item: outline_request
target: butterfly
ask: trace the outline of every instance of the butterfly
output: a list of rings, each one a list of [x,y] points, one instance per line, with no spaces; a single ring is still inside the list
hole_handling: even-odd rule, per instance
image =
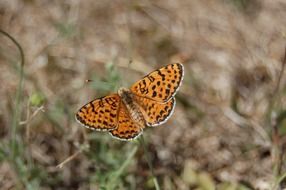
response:
[[[78,110],[75,116],[77,121],[86,127],[90,129],[101,131],[107,131],[114,137],[120,140],[131,140],[136,138],[143,133],[143,128],[157,126],[167,121],[173,113],[176,102],[174,97],[182,83],[184,72],[183,64],[177,63],[175,64],[170,64],[150,73],[132,85],[129,89],[125,88],[119,88],[118,92],[113,94],[96,99],[88,103]]]

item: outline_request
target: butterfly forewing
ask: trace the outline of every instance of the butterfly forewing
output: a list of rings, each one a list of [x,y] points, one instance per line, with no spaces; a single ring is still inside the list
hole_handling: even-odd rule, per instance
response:
[[[115,94],[111,95],[96,99],[88,103],[79,110],[76,114],[76,118],[80,123],[89,128],[99,130],[111,130],[116,128],[117,126],[118,121],[117,120],[117,116],[120,104],[120,99],[119,95]]]
[[[110,133],[112,136],[121,140],[131,140],[135,138],[142,133],[142,128],[135,122],[131,119],[130,114],[127,109],[125,105],[122,103],[121,102],[120,107],[118,114],[118,125],[116,129],[110,131]]]
[[[137,82],[131,87],[131,91],[135,94],[139,96],[144,97],[160,102],[165,102],[169,100],[170,98],[174,96],[182,81],[184,73],[183,69],[183,65],[179,63],[175,63],[177,64],[171,64],[161,68],[149,74],[142,79]]]

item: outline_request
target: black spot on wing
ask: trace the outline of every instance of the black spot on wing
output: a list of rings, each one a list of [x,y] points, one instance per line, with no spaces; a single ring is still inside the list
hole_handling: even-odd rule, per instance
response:
[[[166,89],[165,91],[167,95],[167,97],[170,93],[170,89]]]
[[[99,106],[102,107],[104,107],[104,104],[101,97],[99,101]]]
[[[155,78],[149,75],[146,77],[151,81],[149,82],[154,82]]]

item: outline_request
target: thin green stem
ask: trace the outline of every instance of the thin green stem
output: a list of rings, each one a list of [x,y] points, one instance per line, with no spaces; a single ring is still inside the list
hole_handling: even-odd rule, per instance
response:
[[[120,176],[124,171],[125,169],[131,161],[137,151],[138,147],[139,146],[135,146],[131,151],[128,156],[127,158],[121,166],[114,174],[110,180],[106,188],[108,190],[112,190],[114,189],[116,184],[117,184],[116,182]]]
[[[285,173],[277,179],[274,184],[273,184],[271,189],[274,190],[276,190],[280,183],[285,179],[286,179],[286,173]]]
[[[22,48],[20,45],[11,35],[4,31],[0,29],[0,33],[7,37],[15,44],[18,49],[20,53],[20,73],[20,78],[18,86],[16,93],[15,106],[13,112],[12,125],[11,140],[12,158],[15,158],[16,154],[16,149],[17,131],[17,127],[19,123],[20,108],[20,104],[22,93],[23,85],[24,79],[23,81],[24,75],[24,66],[25,62],[24,57],[24,53]]]
[[[146,143],[145,143],[143,135],[142,134],[139,138],[139,141],[140,143],[143,147],[145,155],[145,158],[148,164],[149,168],[151,171],[152,178],[154,183],[155,187],[156,190],[160,190],[160,187],[157,179],[155,175],[154,176],[154,171],[152,163],[150,157],[149,153],[146,146]]]
[[[136,145],[131,151],[127,158],[120,168],[117,170],[119,171],[117,171],[115,176],[118,177],[119,177],[121,173],[123,173],[124,170],[128,165],[131,161],[131,160],[134,156],[137,151],[138,147]]]
[[[285,49],[284,58],[282,61],[282,66],[280,72],[278,76],[278,80],[274,89],[272,98],[270,100],[269,114],[269,118],[270,124],[272,128],[272,152],[273,162],[274,167],[273,170],[274,176],[278,176],[281,174],[282,166],[282,160],[284,153],[281,149],[280,136],[278,129],[278,125],[276,116],[273,118],[271,113],[275,107],[278,107],[278,100],[280,87],[282,78],[285,70],[286,62],[286,46]],[[274,184],[274,187],[278,186],[281,181],[285,178],[286,174],[285,174]]]
[[[278,183],[276,184],[280,184],[285,178],[286,180],[286,173],[284,173],[280,178],[279,176]]]
[[[278,125],[276,116],[275,118],[271,117],[271,114],[269,114],[272,128],[272,134],[273,148],[274,166],[274,174],[275,176],[279,176],[281,173],[282,167],[282,163],[283,151],[281,151],[280,135],[278,129]],[[273,110],[278,104],[279,91],[281,83],[281,80],[283,76],[285,70],[286,62],[286,46],[283,60],[282,61],[282,66],[280,72],[278,76],[278,81],[277,81],[275,89],[274,89],[272,98],[270,102],[270,112],[274,111]]]

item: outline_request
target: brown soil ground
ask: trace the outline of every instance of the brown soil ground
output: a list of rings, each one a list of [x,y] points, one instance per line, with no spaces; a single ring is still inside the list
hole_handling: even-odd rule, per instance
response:
[[[286,0],[194,0],[122,1],[66,0],[60,1],[38,0],[0,0],[0,28],[15,38],[21,45],[25,54],[24,79],[24,86],[20,104],[21,121],[15,133],[12,126],[16,93],[19,81],[18,67],[20,58],[17,48],[8,38],[1,34],[0,39],[0,139],[0,189],[103,189],[134,147],[138,146],[138,150],[114,184],[114,189],[154,189],[143,149],[134,142],[120,142],[101,132],[93,132],[80,126],[74,119],[74,115],[81,106],[93,99],[117,90],[119,86],[129,86],[146,74],[169,63],[182,62],[185,68],[185,75],[183,84],[176,97],[177,105],[174,113],[167,123],[155,128],[144,130],[144,136],[159,184],[162,189],[243,189],[258,189],[285,188],[285,180],[278,185],[277,181],[286,171],[285,157],[286,143],[286,87],[286,77],[283,73],[282,64],[286,41]],[[13,155],[10,143],[14,137],[18,143],[17,156]],[[84,149],[60,169],[55,167],[70,156]],[[86,84],[85,79],[93,79],[94,83]],[[81,148],[88,144],[90,148]]]

